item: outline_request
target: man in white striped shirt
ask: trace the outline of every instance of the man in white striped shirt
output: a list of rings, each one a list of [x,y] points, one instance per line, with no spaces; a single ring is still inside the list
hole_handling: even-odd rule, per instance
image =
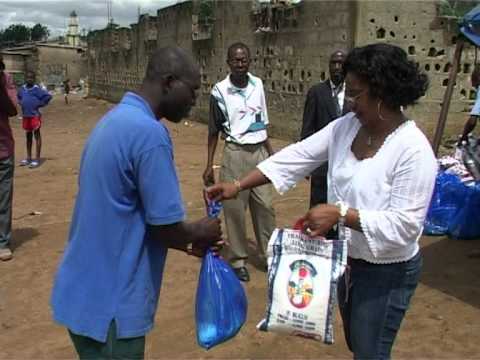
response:
[[[247,173],[255,168],[259,163],[274,153],[268,138],[267,128],[268,122],[267,107],[262,80],[248,72],[250,61],[250,50],[244,43],[234,43],[229,47],[227,63],[232,71],[224,80],[217,83],[212,90],[210,100],[210,106],[207,167],[203,175],[204,185],[210,185],[214,183],[213,162],[219,134],[220,132],[225,141],[220,180],[234,182]],[[260,257],[266,267],[266,249],[269,238],[275,227],[275,217],[272,205],[272,189],[270,184],[244,192],[234,199],[224,202],[224,211],[228,241],[229,259],[240,281],[249,281],[250,277],[246,266],[246,262],[248,258],[245,219],[246,208],[249,207]]]

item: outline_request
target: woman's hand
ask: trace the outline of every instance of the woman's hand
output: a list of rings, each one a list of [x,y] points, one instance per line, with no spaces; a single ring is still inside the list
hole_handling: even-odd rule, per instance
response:
[[[227,183],[219,183],[209,187],[206,189],[206,193],[209,199],[215,201],[219,201],[231,199],[235,198],[238,194],[239,190],[239,187],[233,183]]]
[[[337,224],[340,217],[340,212],[339,208],[335,205],[329,204],[322,204],[314,207],[308,211],[306,215],[302,218],[303,222],[303,231],[308,235],[312,237],[317,236],[324,236],[333,226]]]

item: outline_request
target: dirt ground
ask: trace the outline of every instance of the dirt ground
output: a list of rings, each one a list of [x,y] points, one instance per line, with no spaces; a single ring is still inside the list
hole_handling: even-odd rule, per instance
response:
[[[58,95],[45,111],[42,132],[44,143],[44,163],[36,170],[16,167],[14,201],[13,243],[14,259],[0,264],[0,359],[58,359],[75,358],[75,354],[65,329],[52,321],[49,304],[52,281],[66,241],[73,204],[76,195],[79,160],[84,141],[94,124],[112,105],[102,101],[91,99],[86,100],[74,95],[68,107]],[[422,279],[409,312],[404,321],[394,348],[393,357],[407,359],[418,358],[455,359],[480,358],[480,259],[467,257],[471,250],[480,249],[480,241],[454,241],[443,237],[422,239],[424,266]],[[264,273],[250,265],[252,280],[246,286],[249,302],[248,320],[238,335],[233,339],[206,352],[196,344],[194,317],[194,300],[200,261],[171,250],[168,257],[155,329],[147,336],[146,357],[152,359],[334,359],[351,357],[344,340],[339,316],[336,321],[336,344],[329,346],[300,338],[282,336],[257,331],[255,326],[264,314],[266,297],[266,279]],[[184,199],[190,220],[203,215],[201,174],[204,168],[206,156],[206,127],[200,123],[188,122],[169,126],[175,145],[175,153]],[[308,185],[305,181],[283,197],[275,196],[278,226],[288,226],[305,211],[307,205]],[[24,135],[19,119],[12,119],[16,142],[16,163],[25,156]],[[274,144],[277,150],[287,143],[275,140]]]

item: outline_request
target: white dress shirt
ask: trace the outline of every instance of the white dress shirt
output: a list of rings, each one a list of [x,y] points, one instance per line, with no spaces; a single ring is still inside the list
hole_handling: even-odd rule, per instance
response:
[[[330,86],[332,90],[332,97],[333,99],[338,101],[338,107],[339,105],[340,114],[342,111],[344,106],[345,88],[345,82],[343,82],[337,87],[330,79]]]
[[[321,130],[300,142],[290,145],[258,165],[259,170],[270,180],[279,193],[285,192],[323,163],[328,160],[329,164],[328,177],[328,201],[333,204],[338,201],[343,201],[351,208],[358,209],[362,232],[347,228],[340,229],[340,236],[348,240],[350,257],[364,260],[373,263],[390,263],[406,261],[416,255],[419,249],[418,241],[423,231],[423,224],[434,187],[437,170],[437,163],[428,140],[411,119],[401,125],[385,139],[384,143],[373,157],[359,161],[351,151],[351,146],[361,126],[354,113],[350,113],[331,123]]]

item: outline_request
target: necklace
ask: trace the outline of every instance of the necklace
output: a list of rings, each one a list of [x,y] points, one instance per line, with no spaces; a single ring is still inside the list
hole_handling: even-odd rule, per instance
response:
[[[397,126],[392,129],[393,130],[388,131],[386,137],[385,135],[385,139],[386,139],[392,135],[394,133],[398,131],[398,129],[399,129],[404,126],[404,124],[408,123],[409,121],[408,122],[407,120],[402,122]],[[366,145],[369,147],[372,147],[373,145],[373,141],[380,138],[381,137],[376,138],[373,136],[369,134],[368,133],[366,141]]]

